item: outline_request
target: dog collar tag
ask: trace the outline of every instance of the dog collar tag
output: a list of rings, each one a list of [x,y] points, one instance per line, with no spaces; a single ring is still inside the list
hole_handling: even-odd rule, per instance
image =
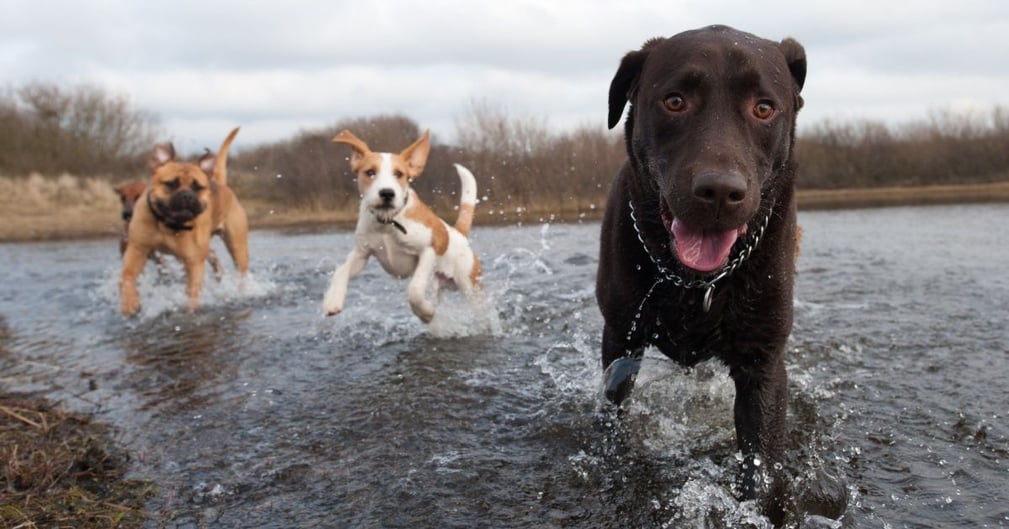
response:
[[[702,306],[704,312],[708,312],[710,308],[712,300],[713,293],[715,286],[712,282],[706,289],[703,297]]]

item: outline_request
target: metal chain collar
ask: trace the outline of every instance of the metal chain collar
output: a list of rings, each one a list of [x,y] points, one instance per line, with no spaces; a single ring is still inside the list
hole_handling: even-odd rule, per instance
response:
[[[685,279],[660,263],[651,253],[639,227],[632,201],[628,201],[633,227],[642,246],[659,273],[659,277],[650,289],[641,303],[632,327],[633,331],[646,301],[658,285],[664,282],[669,282],[678,287],[688,289],[705,289],[702,307],[706,313],[710,308],[715,284],[719,281],[730,275],[751,255],[763,236],[775,204],[772,202],[764,218],[759,227],[740,252],[728,263],[716,271],[710,279]]]

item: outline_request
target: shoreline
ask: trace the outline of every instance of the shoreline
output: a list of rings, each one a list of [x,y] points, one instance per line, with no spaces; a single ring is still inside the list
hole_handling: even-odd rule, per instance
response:
[[[1009,181],[994,183],[932,186],[797,190],[798,210],[804,211],[1009,202]],[[118,239],[122,232],[118,203],[98,206],[78,205],[60,207],[61,215],[42,215],[37,209],[27,212],[5,207],[0,213],[0,243],[19,243],[85,240]],[[276,230],[296,232],[341,231],[352,230],[356,221],[357,211],[323,211],[295,210],[279,212],[265,204],[250,201],[247,207],[251,231],[262,230]],[[597,221],[602,218],[603,209],[589,206],[566,209],[562,207],[524,208],[513,211],[478,209],[474,225],[499,225],[551,222]]]

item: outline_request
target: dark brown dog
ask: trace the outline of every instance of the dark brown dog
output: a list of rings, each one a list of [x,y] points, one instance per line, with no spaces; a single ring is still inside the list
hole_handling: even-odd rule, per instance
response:
[[[246,213],[227,184],[226,164],[229,147],[238,131],[236,127],[227,137],[216,155],[208,152],[195,163],[175,162],[175,151],[172,143],[156,145],[151,161],[152,179],[144,192],[137,200],[129,226],[120,284],[121,311],[125,315],[133,315],[140,307],[136,282],[150,253],[155,250],[171,253],[183,262],[187,277],[188,308],[193,311],[197,306],[205,271],[204,264],[210,253],[210,238],[215,234],[220,234],[238,270],[244,278],[248,271],[247,220]]]
[[[617,405],[630,393],[644,348],[652,344],[672,359],[689,366],[714,357],[726,363],[736,387],[734,414],[738,445],[744,456],[743,497],[756,496],[756,466],[770,469],[782,452],[786,423],[787,383],[784,362],[785,343],[792,325],[792,298],[796,237],[796,209],[793,191],[796,168],[793,155],[796,116],[803,103],[799,94],[806,75],[805,51],[794,39],[773,42],[723,26],[714,26],[647,41],[641,49],[625,55],[612,81],[609,96],[609,127],[617,125],[627,101],[631,102],[624,129],[629,158],[612,185],[601,230],[601,246],[596,293],[605,324],[602,346],[606,398]]]

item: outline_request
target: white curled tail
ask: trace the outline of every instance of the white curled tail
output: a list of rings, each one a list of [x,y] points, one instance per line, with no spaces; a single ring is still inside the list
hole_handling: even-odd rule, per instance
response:
[[[477,201],[477,185],[474,175],[466,168],[459,164],[454,164],[460,179],[461,186],[459,212],[454,228],[467,237],[473,220],[475,207]]]

